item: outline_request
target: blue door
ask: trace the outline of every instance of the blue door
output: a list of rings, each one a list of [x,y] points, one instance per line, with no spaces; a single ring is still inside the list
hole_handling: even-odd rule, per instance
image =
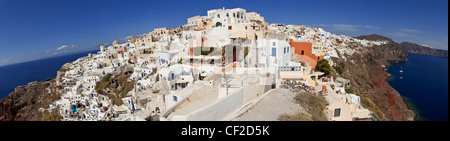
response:
[[[272,48],[272,56],[276,57],[276,48]]]

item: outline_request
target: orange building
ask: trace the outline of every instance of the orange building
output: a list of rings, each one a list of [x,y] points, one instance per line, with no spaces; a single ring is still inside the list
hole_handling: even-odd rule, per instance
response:
[[[294,53],[297,54],[298,54],[299,58],[300,61],[304,62],[309,63],[312,68],[314,69],[316,66],[318,61],[324,58],[323,56],[317,56],[312,54],[312,43],[302,42],[294,42],[293,39],[289,39],[289,42],[292,48],[294,48]]]

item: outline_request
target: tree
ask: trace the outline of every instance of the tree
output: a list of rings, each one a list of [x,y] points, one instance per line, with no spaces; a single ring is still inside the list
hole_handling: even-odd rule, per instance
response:
[[[331,71],[332,70],[330,64],[329,66],[328,60],[324,59],[323,59],[319,61],[318,60],[317,65],[315,69],[317,71],[323,72],[327,75],[329,75]]]
[[[342,75],[343,71],[343,69],[339,66],[334,66],[334,68],[339,75]]]

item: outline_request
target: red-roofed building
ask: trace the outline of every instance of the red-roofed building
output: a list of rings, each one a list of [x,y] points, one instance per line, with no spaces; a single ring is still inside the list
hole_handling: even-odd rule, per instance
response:
[[[293,39],[289,39],[289,42],[292,48],[294,48],[295,55],[296,54],[298,54],[300,62],[301,61],[307,63],[314,69],[316,66],[318,61],[324,58],[323,56],[317,56],[312,54],[312,43],[302,42],[294,42]]]

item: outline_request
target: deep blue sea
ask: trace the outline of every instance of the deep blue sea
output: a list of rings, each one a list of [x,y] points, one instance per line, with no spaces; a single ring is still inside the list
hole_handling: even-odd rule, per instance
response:
[[[392,77],[386,81],[404,97],[406,97],[407,101],[412,107],[416,113],[418,113],[421,120],[438,121],[448,121],[448,58],[444,58],[431,56],[412,54],[408,54],[408,62],[391,62],[391,66],[388,68],[388,72]],[[399,72],[402,68],[403,73]]]
[[[4,98],[10,93],[14,91],[15,87],[23,85],[27,85],[29,82],[36,81],[42,81],[48,78],[55,78],[58,70],[66,63],[74,61],[81,57],[87,56],[89,52],[90,53],[97,53],[97,51],[91,51],[87,52],[84,52],[61,56],[50,58],[21,63],[4,66],[0,66],[0,99]]]

